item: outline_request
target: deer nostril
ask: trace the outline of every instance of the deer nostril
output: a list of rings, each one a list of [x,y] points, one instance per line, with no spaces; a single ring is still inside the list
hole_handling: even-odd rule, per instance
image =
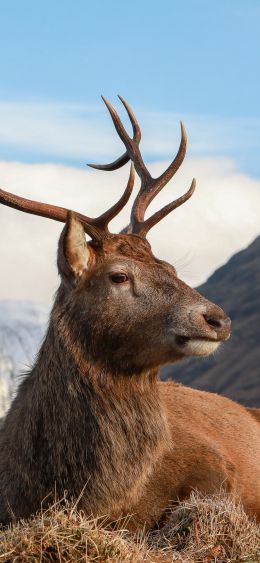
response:
[[[219,318],[205,314],[206,315],[203,315],[207,323],[211,326],[215,328],[222,328],[226,327],[227,328],[230,326],[231,322],[229,317],[221,318]]]

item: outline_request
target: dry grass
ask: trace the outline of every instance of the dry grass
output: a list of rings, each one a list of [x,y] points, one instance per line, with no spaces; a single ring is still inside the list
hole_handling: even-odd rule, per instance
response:
[[[194,491],[189,498],[169,513],[169,519],[162,529],[152,535],[152,543],[159,548],[171,548],[174,554],[177,550],[181,557],[180,561],[187,562],[221,562],[246,561],[251,563],[260,562],[260,527],[247,517],[241,504],[235,502],[232,497],[222,493],[206,497]]]
[[[154,563],[168,563],[172,562],[195,563],[209,562],[224,563],[239,561],[250,563],[260,563],[260,531],[258,526],[247,518],[241,506],[234,503],[231,498],[223,494],[207,497],[193,493],[190,498],[169,512],[169,518],[163,528],[138,541],[132,539],[119,522],[116,530],[112,531],[106,525],[105,520],[88,519],[74,506],[57,504],[46,511],[27,521],[16,525],[0,532],[0,563],[62,563],[66,562],[77,563],[137,563],[141,562]]]
[[[94,563],[101,563],[105,562],[114,563],[140,563],[144,561],[148,563],[164,561],[163,557],[158,559],[155,551],[153,559],[150,555],[153,549],[145,545],[145,541],[134,541],[119,522],[113,532],[106,524],[105,519],[89,519],[73,505],[63,502],[58,503],[27,521],[23,521],[4,530],[0,530],[0,563],[44,563],[48,562],[62,563],[66,562],[77,563],[81,562]]]

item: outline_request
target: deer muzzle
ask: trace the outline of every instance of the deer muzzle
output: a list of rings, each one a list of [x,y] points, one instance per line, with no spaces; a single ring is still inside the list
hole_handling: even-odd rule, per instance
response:
[[[228,340],[231,332],[231,320],[220,307],[201,298],[200,302],[189,308],[187,323],[185,329],[175,336],[175,342],[179,350],[186,356],[194,355],[197,356],[205,356],[215,351],[221,342]]]

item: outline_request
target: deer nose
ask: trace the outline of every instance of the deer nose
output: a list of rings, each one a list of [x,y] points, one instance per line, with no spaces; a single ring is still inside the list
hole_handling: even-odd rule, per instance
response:
[[[228,338],[230,334],[231,322],[230,318],[226,316],[221,317],[217,315],[211,314],[203,314],[204,318],[208,325],[214,329],[220,339],[226,339]]]

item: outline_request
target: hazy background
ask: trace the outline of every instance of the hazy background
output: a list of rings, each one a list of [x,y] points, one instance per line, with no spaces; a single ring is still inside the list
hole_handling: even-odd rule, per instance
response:
[[[85,162],[106,162],[119,156],[123,148],[100,97],[103,93],[118,109],[126,124],[125,114],[115,95],[120,92],[132,106],[143,130],[141,148],[152,174],[159,175],[176,153],[180,137],[179,119],[185,122],[189,140],[188,155],[180,171],[151,207],[151,212],[186,191],[193,177],[197,179],[197,191],[189,202],[153,229],[149,238],[157,255],[175,263],[181,277],[193,285],[201,283],[233,254],[248,245],[260,232],[260,78],[260,5],[259,0],[221,0],[215,3],[204,0],[162,1],[158,4],[148,1],[125,3],[114,0],[108,2],[68,1],[1,1],[0,36],[0,187],[24,196],[68,207],[93,216],[99,214],[119,197],[127,181],[128,167],[118,172],[108,173],[87,170]],[[0,299],[32,299],[49,303],[58,282],[55,267],[57,241],[62,226],[49,220],[34,217],[0,206],[1,235],[0,244]],[[115,230],[125,225],[129,215],[129,206],[112,225]]]

